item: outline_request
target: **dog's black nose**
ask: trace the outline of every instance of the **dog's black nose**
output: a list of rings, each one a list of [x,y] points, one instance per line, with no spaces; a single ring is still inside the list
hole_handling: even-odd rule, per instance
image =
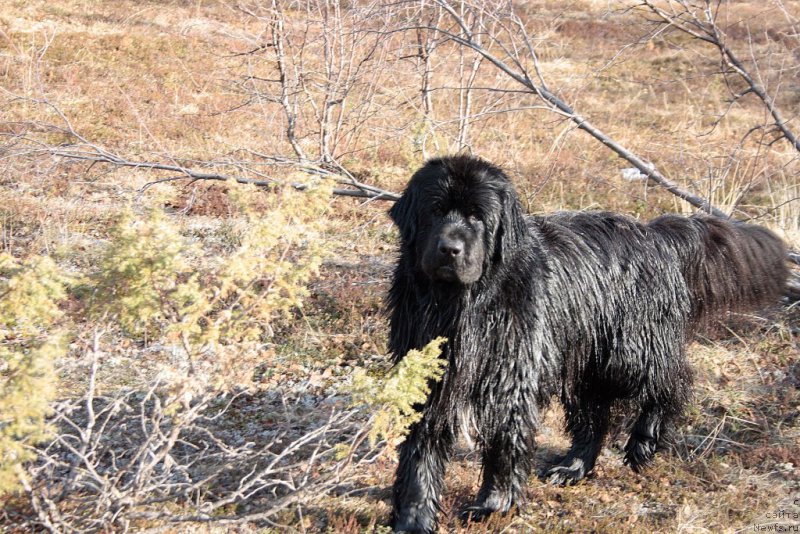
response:
[[[445,237],[439,238],[438,246],[438,250],[441,255],[448,257],[457,257],[464,251],[464,243],[461,241],[456,239]]]

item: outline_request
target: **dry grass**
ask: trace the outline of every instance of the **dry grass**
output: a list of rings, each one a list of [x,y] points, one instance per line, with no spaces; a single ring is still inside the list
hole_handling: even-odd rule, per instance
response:
[[[76,130],[92,141],[134,159],[187,162],[218,160],[234,161],[247,151],[290,155],[281,108],[266,101],[244,106],[249,96],[236,81],[267,67],[241,55],[265,29],[264,24],[220,1],[80,1],[11,0],[0,13],[0,132],[15,132],[19,121],[58,122],[52,109],[16,97],[45,98],[67,113]],[[678,433],[673,453],[661,455],[647,475],[637,476],[621,464],[617,441],[609,443],[594,477],[574,488],[554,488],[532,478],[528,506],[519,514],[473,528],[457,524],[454,514],[478,489],[479,464],[474,454],[463,450],[448,473],[443,523],[452,532],[679,532],[737,532],[768,521],[767,513],[790,509],[800,490],[800,370],[797,331],[798,311],[739,318],[689,347],[697,371],[696,400]],[[680,36],[663,36],[629,47],[650,28],[633,12],[612,11],[606,1],[528,1],[520,6],[540,42],[541,67],[552,87],[621,143],[657,164],[665,175],[707,197],[724,210],[737,208],[781,233],[793,246],[800,246],[800,212],[797,153],[759,133],[740,140],[764,116],[757,100],[745,97],[717,124],[730,92],[718,76],[714,51]],[[109,225],[123,205],[161,205],[194,229],[197,239],[218,239],[224,247],[229,211],[224,186],[164,184],[138,192],[149,180],[165,176],[47,158],[3,159],[0,177],[0,247],[16,256],[49,253],[69,273],[92,263]],[[395,235],[382,203],[339,198],[331,201],[332,225],[328,236],[335,255],[313,284],[309,304],[277,333],[276,351],[292,364],[264,370],[263,384],[276,388],[286,380],[309,381],[309,392],[323,392],[346,379],[354,366],[384,359],[386,331],[381,302],[395,256]],[[599,207],[645,217],[689,208],[662,190],[620,177],[625,164],[597,143],[546,111],[530,110],[480,117],[471,128],[473,150],[509,168],[530,212]],[[380,105],[341,159],[364,181],[397,191],[421,160],[416,69],[410,61],[391,63],[389,82],[375,97]],[[386,523],[394,460],[383,456],[354,480],[352,486],[305,509],[302,520],[291,510],[279,521],[315,532],[364,532]],[[788,22],[753,1],[732,4],[730,39],[759,58],[782,46],[797,50]],[[453,150],[456,132],[453,90],[456,53],[444,50],[433,72],[433,107],[441,119],[434,137],[442,152]],[[114,355],[107,388],[135,382],[159,354],[115,338],[105,348]],[[567,447],[557,408],[549,413],[541,436],[538,466]],[[770,81],[790,115],[798,100],[796,73]],[[74,350],[61,364],[65,395],[82,380],[81,354]],[[484,64],[477,85],[503,82]],[[17,515],[0,512],[0,527],[14,532]],[[38,138],[56,144],[65,140],[58,133],[42,132]],[[482,92],[475,97],[478,111],[495,97]],[[525,102],[525,97],[508,95],[501,104],[509,107]],[[798,2],[783,2],[797,16]]]

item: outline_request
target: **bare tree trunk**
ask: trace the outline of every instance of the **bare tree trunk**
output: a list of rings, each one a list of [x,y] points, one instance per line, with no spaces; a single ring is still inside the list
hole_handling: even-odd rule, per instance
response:
[[[290,81],[284,44],[285,37],[284,14],[279,0],[272,0],[273,17],[270,23],[272,40],[272,44],[275,50],[277,71],[278,71],[280,92],[279,99],[284,111],[287,123],[286,130],[286,137],[297,157],[304,161],[308,159],[296,138],[296,125],[298,110],[296,98],[289,99],[292,88],[297,86],[297,79]]]
[[[435,28],[440,24],[443,14],[442,10],[437,7],[431,8],[429,16],[426,12],[427,0],[420,0],[419,8],[420,12],[420,19],[425,21],[414,31],[417,64],[417,68],[420,73],[420,100],[422,112],[423,132],[419,144],[424,160],[429,157],[426,144],[427,137],[432,137],[436,153],[440,150],[439,142],[435,134],[434,120],[435,116],[433,100],[433,75],[434,69],[433,60],[435,48],[441,44],[436,31],[428,28]]]

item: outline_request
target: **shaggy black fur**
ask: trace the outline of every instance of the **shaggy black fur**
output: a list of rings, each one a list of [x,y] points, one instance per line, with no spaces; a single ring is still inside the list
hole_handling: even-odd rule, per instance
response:
[[[401,232],[401,250],[388,300],[391,322],[390,349],[397,358],[441,335],[448,339],[442,356],[450,362],[443,380],[435,385],[418,422],[402,445],[393,496],[392,525],[396,531],[433,532],[445,468],[458,431],[474,433],[483,455],[483,482],[474,504],[465,511],[475,519],[496,511],[505,512],[520,501],[532,466],[535,433],[542,408],[557,394],[564,407],[573,445],[564,459],[547,473],[551,483],[574,484],[592,470],[608,427],[610,406],[624,398],[639,410],[625,449],[625,462],[637,472],[650,462],[667,424],[680,413],[691,392],[691,374],[683,349],[695,326],[715,312],[767,304],[781,292],[787,273],[786,252],[780,239],[763,228],[706,217],[662,216],[646,224],[614,213],[562,213],[541,217],[524,217],[513,186],[502,170],[478,158],[458,156],[432,160],[413,176],[401,199],[389,211]]]

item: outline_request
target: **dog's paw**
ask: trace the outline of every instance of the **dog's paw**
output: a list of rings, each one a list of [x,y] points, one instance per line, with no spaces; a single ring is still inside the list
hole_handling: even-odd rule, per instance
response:
[[[624,447],[625,455],[623,459],[623,463],[628,466],[637,473],[642,472],[652,461],[656,451],[657,445],[654,439],[646,438],[638,439],[632,436]]]
[[[551,485],[564,486],[568,486],[576,484],[586,476],[585,470],[581,462],[575,462],[569,466],[561,465],[550,468],[545,474],[545,478]]]
[[[460,511],[458,515],[459,519],[462,523],[479,523],[485,520],[497,511],[491,508],[474,505],[475,506],[470,506]]]

